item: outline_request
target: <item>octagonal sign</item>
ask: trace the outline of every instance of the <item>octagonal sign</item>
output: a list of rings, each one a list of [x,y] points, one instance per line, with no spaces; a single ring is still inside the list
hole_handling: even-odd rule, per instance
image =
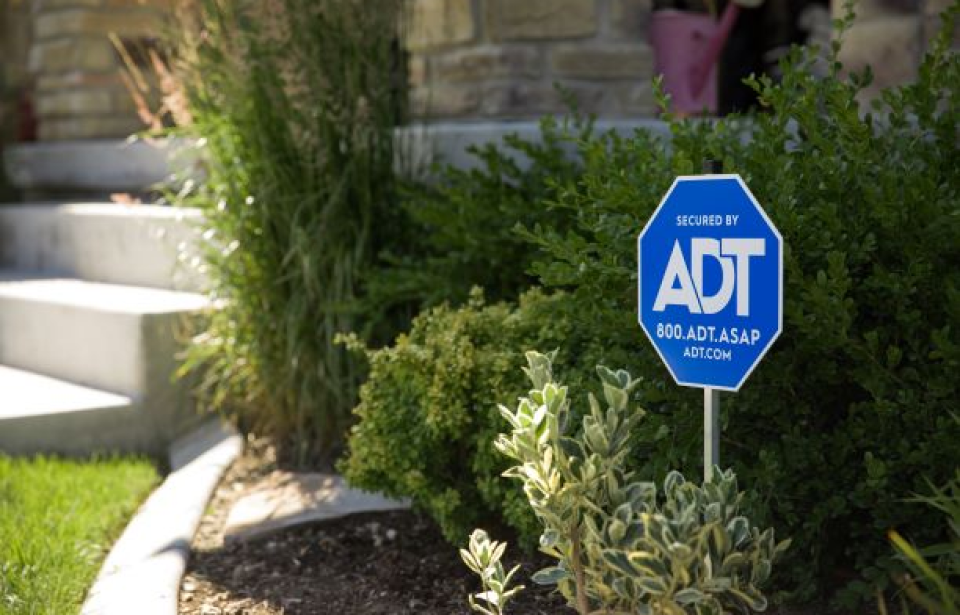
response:
[[[737,391],[782,331],[782,238],[739,175],[678,176],[638,238],[639,293],[639,322],[678,384]]]

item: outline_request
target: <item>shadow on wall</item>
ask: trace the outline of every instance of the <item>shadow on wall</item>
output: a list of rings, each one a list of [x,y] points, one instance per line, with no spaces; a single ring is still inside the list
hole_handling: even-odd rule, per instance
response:
[[[6,153],[11,145],[22,142],[35,141],[37,136],[37,126],[33,111],[29,85],[11,76],[10,67],[0,63],[0,204],[18,201],[23,195],[12,182],[7,170],[6,161]],[[0,21],[0,35],[3,34],[3,25]],[[0,62],[4,59],[0,55]]]
[[[18,190],[11,182],[9,177],[6,172],[5,166],[3,162],[5,147],[10,141],[3,135],[0,139],[0,205],[7,203],[18,202],[21,196]]]

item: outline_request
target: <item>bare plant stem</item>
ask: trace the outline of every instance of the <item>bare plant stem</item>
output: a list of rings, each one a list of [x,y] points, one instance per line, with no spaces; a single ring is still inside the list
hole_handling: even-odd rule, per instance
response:
[[[586,590],[586,582],[582,559],[579,524],[575,521],[570,533],[570,539],[572,547],[572,564],[576,587],[576,594],[577,610],[580,615],[590,615],[590,610],[588,598]]]

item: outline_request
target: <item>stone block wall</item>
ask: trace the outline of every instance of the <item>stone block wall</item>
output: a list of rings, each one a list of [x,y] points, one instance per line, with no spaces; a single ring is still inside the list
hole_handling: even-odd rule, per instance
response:
[[[563,96],[554,84],[561,86],[576,101],[582,111],[593,112],[605,118],[649,116],[655,112],[650,83],[653,71],[653,52],[645,40],[651,0],[408,0],[404,42],[409,55],[411,114],[418,119],[446,120],[463,119],[523,119],[566,110]]]
[[[408,0],[403,40],[408,54],[411,112],[416,120],[530,119],[567,109],[557,84],[570,95],[582,110],[609,119],[651,116],[655,111],[650,84],[654,59],[646,38],[652,0]],[[0,0],[0,70],[7,86],[30,87],[41,141],[124,137],[143,128],[121,76],[122,61],[107,37],[111,32],[134,44],[160,35],[172,0]],[[941,14],[953,0],[859,0],[857,21],[847,37],[842,59],[853,69],[872,64],[876,83],[864,97],[872,96],[882,87],[913,80],[920,59],[938,28]],[[839,11],[840,0],[833,0],[834,11]]]
[[[858,0],[855,5],[856,17],[852,27],[845,36],[840,58],[846,68],[853,71],[859,71],[870,64],[874,77],[873,83],[861,93],[861,102],[866,103],[879,95],[880,91],[888,87],[908,83],[916,79],[921,60],[940,30],[941,16],[954,0]],[[840,2],[833,2],[833,10],[836,17],[844,11]],[[960,32],[954,32],[953,41],[955,48],[960,42]]]
[[[0,86],[10,88],[20,85],[26,79],[26,56],[29,46],[30,5],[26,0],[7,0],[0,4]]]
[[[125,42],[135,46],[160,35],[165,11],[170,9],[160,0],[34,0],[33,33],[29,62],[34,88],[35,113],[39,123],[39,139],[45,141],[77,139],[125,137],[145,127],[137,117],[133,99],[121,79],[122,59],[107,36],[113,32]]]
[[[15,133],[19,100],[28,81],[26,66],[26,60],[29,48],[30,18],[30,4],[25,0],[8,0],[0,2],[0,143]]]

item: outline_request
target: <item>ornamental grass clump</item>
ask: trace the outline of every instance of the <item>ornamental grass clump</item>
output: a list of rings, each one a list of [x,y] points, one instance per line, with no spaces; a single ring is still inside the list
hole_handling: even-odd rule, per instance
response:
[[[214,408],[236,411],[247,427],[295,443],[300,460],[335,448],[346,427],[364,369],[335,339],[339,333],[366,330],[371,323],[356,315],[363,274],[394,225],[392,221],[394,149],[392,131],[403,108],[395,45],[399,2],[385,1],[372,12],[366,2],[330,0],[278,0],[266,4],[212,0],[197,2],[198,33],[185,29],[182,53],[192,123],[189,133],[204,142],[205,180],[195,187],[191,181],[178,200],[203,210],[206,237],[211,247],[204,259],[218,309],[190,350],[185,369],[203,373],[203,391]]]
[[[916,547],[895,530],[890,530],[887,535],[898,555],[905,563],[909,572],[896,576],[895,580],[900,587],[905,598],[931,615],[960,615],[960,470],[957,470],[953,479],[940,489],[931,485],[932,495],[914,497],[909,501],[924,504],[944,514],[948,539],[944,542],[924,547]],[[910,613],[905,600],[901,604],[901,612]],[[885,603],[881,597],[881,613],[886,614]]]
[[[513,429],[496,440],[496,449],[517,463],[504,474],[521,482],[530,505],[541,524],[540,550],[557,560],[557,565],[539,571],[532,579],[537,583],[555,585],[579,614],[710,615],[764,611],[768,603],[761,589],[768,580],[774,563],[791,541],[775,542],[773,529],[761,531],[739,512],[743,496],[732,471],[715,470],[714,477],[697,486],[673,471],[666,477],[661,494],[654,483],[637,480],[635,472],[629,469],[630,435],[645,412],[629,406],[631,393],[638,383],[627,372],[598,367],[606,410],[592,394],[579,431],[573,432],[567,388],[554,382],[551,356],[530,351],[526,371],[534,387],[514,411],[502,406],[500,412]]]

